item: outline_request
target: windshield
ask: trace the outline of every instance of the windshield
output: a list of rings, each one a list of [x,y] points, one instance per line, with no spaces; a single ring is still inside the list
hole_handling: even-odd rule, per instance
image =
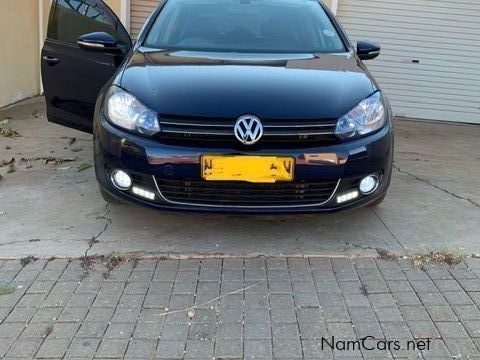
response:
[[[317,0],[168,0],[147,35],[144,46],[158,49],[225,52],[299,53],[337,53],[346,51],[344,44],[328,16]]]

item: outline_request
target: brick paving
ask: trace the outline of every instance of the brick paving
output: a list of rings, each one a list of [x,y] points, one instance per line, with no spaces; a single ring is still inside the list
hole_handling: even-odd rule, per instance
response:
[[[10,284],[16,287],[15,293],[0,296],[0,359],[186,359],[299,359],[420,358],[425,359],[480,358],[480,259],[469,259],[455,266],[433,265],[424,271],[415,268],[407,260],[391,261],[367,258],[250,259],[163,260],[147,259],[119,263],[109,271],[103,262],[98,263],[85,275],[80,260],[36,260],[24,266],[17,260],[0,261],[0,284]],[[369,350],[356,348],[345,350],[322,347],[322,337],[330,340],[332,335],[338,340],[352,341],[369,336],[371,345],[377,340],[397,340],[404,344],[411,340],[430,341],[430,350],[381,349]]]

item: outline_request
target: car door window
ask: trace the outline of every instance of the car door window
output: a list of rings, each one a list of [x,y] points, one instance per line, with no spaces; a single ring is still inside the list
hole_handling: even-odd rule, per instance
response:
[[[118,42],[118,46],[126,52],[130,47],[130,40],[127,34],[124,33],[123,28],[116,19],[110,15],[110,10],[104,5],[98,1],[86,0],[57,0],[55,9],[51,16],[48,34],[48,39],[57,40],[66,43],[75,44],[80,36],[88,33],[97,32],[104,32],[108,33],[116,38]]]

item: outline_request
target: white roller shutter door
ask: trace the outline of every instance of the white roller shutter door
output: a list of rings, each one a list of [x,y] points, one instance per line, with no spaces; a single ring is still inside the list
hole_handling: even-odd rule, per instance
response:
[[[480,123],[480,0],[339,0],[337,15],[352,41],[363,39],[378,42],[382,47],[382,53],[378,59],[365,62],[390,99],[395,115],[425,119]]]

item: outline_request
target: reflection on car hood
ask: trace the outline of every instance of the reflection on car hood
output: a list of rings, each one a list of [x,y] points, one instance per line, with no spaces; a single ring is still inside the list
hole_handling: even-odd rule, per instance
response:
[[[366,69],[351,53],[343,54],[236,54],[192,52],[183,51],[173,52],[154,51],[150,49],[140,48],[131,57],[125,67],[120,85],[160,114],[235,118],[243,114],[254,114],[261,118],[335,118],[341,116],[378,88]]]

